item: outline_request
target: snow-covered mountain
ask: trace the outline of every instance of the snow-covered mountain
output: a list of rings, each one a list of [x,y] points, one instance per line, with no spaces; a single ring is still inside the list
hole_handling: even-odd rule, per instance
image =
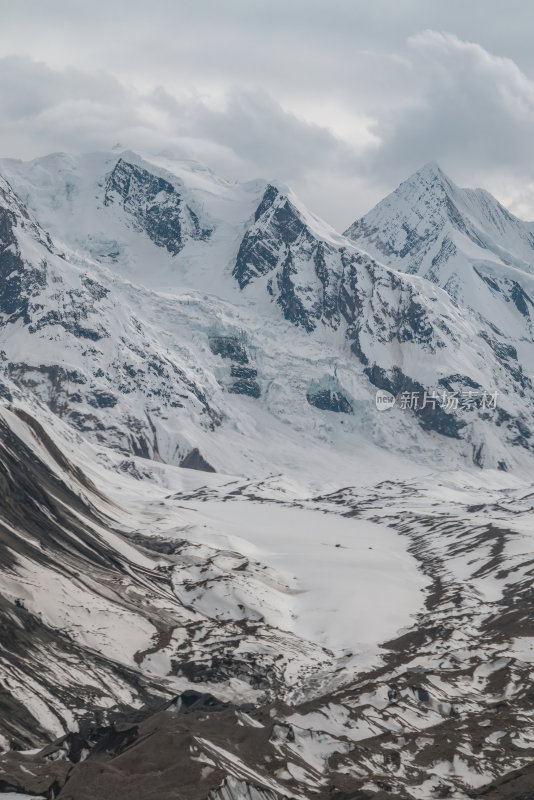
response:
[[[150,165],[132,153],[78,157],[52,156],[29,163],[4,161],[6,222],[3,240],[10,287],[1,309],[4,372],[98,442],[112,443],[123,451],[179,464],[197,450],[211,467],[238,473],[264,449],[262,430],[269,427],[280,434],[338,451],[377,445],[433,463],[437,449],[443,459],[509,469],[528,458],[531,445],[531,350],[526,332],[512,339],[485,318],[424,279],[386,268],[308,212],[286,188],[261,182],[230,184],[194,164]],[[387,416],[377,414],[373,401],[376,388],[395,394],[400,402]],[[272,450],[258,468],[284,469],[283,447],[274,433]],[[463,412],[440,407],[447,393],[470,400]],[[499,391],[498,407],[480,407],[471,398]],[[423,405],[424,392],[438,398]]]
[[[531,324],[534,228],[516,219],[483,191],[460,190],[434,166],[426,166],[343,236],[308,211],[288,187],[268,181],[229,183],[194,162],[147,161],[134,153],[111,153],[0,161],[0,751],[0,790],[71,800],[181,796],[196,800],[360,799],[501,796],[500,784],[518,792],[529,786],[534,749],[530,685],[534,632],[531,625],[533,368]],[[387,412],[376,406],[377,389],[389,401]]]
[[[410,177],[366,215],[348,228],[345,235],[382,262],[403,272],[420,275],[446,290],[457,303],[474,311],[501,335],[532,342],[534,310],[534,223],[524,222],[513,215],[485,190],[459,189],[436,164],[430,163]]]

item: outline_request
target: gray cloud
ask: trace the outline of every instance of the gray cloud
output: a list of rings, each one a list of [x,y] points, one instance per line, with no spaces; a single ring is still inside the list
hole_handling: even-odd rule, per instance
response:
[[[411,38],[410,43],[413,50],[413,63],[419,76],[416,101],[394,117],[385,116],[379,133],[382,137],[381,161],[393,164],[433,157],[436,150],[449,161],[469,163],[482,161],[488,164],[512,166],[532,156],[532,126],[534,122],[534,85],[511,60],[494,56],[477,44],[462,41],[453,35],[427,31]]]
[[[204,161],[226,177],[247,179],[259,176],[300,184],[311,171],[332,171],[343,175],[346,169],[357,169],[357,156],[350,146],[325,127],[308,122],[285,110],[264,91],[242,91],[236,89],[226,94],[221,108],[215,108],[198,96],[178,99],[160,86],[147,94],[128,88],[111,76],[101,73],[91,74],[72,69],[57,70],[22,57],[0,58],[0,147],[5,154],[28,158],[55,150],[79,151],[111,148],[116,143],[147,153],[166,152],[176,157],[192,157]]]
[[[528,10],[520,0],[485,0],[433,2],[426,0],[377,0],[374,4],[342,0],[326,3],[315,0],[273,0],[268,4],[243,0],[159,0],[149,5],[139,0],[85,3],[62,0],[0,0],[0,153],[7,156],[31,157],[55,150],[109,149],[117,142],[147,154],[164,151],[201,160],[227,177],[248,178],[260,176],[288,181],[311,207],[338,227],[344,227],[426,160],[436,159],[458,183],[483,185],[522,213],[534,215],[532,124],[534,120],[534,52],[530,45]]]
[[[327,128],[308,122],[285,110],[264,91],[245,91],[233,90],[226,96],[223,108],[214,109],[200,99],[178,102],[160,87],[147,99],[156,107],[165,111],[174,132],[179,136],[195,137],[217,143],[232,151],[252,169],[261,170],[264,175],[282,180],[292,180],[321,163],[326,167],[341,169],[354,167],[357,162],[353,150]]]
[[[495,56],[476,43],[466,42],[453,35],[427,31],[410,38],[411,59],[415,73],[413,99],[394,114],[384,114],[376,126],[381,145],[367,169],[377,177],[398,180],[425,161],[438,160],[444,169],[469,184],[482,184],[513,204],[521,199],[525,203],[525,188],[534,178],[534,84],[511,59]],[[511,185],[516,181],[516,191]]]

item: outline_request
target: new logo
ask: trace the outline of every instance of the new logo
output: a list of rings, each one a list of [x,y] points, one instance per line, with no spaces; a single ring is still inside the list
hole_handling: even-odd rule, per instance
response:
[[[383,411],[391,408],[395,405],[396,399],[393,395],[385,390],[378,389],[376,393],[375,401],[377,410],[379,411]]]

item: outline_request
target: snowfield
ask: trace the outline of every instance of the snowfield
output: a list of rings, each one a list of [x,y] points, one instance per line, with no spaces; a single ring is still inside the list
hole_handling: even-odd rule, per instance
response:
[[[355,519],[346,519],[317,511],[249,501],[225,502],[206,501],[197,505],[193,514],[184,516],[188,527],[188,539],[208,545],[224,552],[237,552],[271,567],[285,591],[279,607],[271,610],[268,601],[260,595],[255,599],[257,612],[272,626],[286,630],[329,649],[355,655],[373,650],[380,643],[394,637],[399,630],[410,623],[411,616],[421,609],[426,581],[417,571],[415,560],[407,554],[404,543],[398,535],[381,525]],[[222,609],[217,604],[228,599],[218,597],[216,591],[209,589],[198,603],[204,612],[219,619],[237,612],[235,608]]]

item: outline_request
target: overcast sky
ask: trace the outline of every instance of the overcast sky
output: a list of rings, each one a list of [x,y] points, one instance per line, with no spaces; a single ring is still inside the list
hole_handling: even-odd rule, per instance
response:
[[[459,185],[484,186],[522,217],[534,219],[534,4],[519,0],[193,0],[0,0],[0,155],[29,158],[59,150],[76,152],[122,146],[142,152],[195,158],[230,179],[261,177],[288,182],[312,209],[341,230],[424,163],[434,159]]]

